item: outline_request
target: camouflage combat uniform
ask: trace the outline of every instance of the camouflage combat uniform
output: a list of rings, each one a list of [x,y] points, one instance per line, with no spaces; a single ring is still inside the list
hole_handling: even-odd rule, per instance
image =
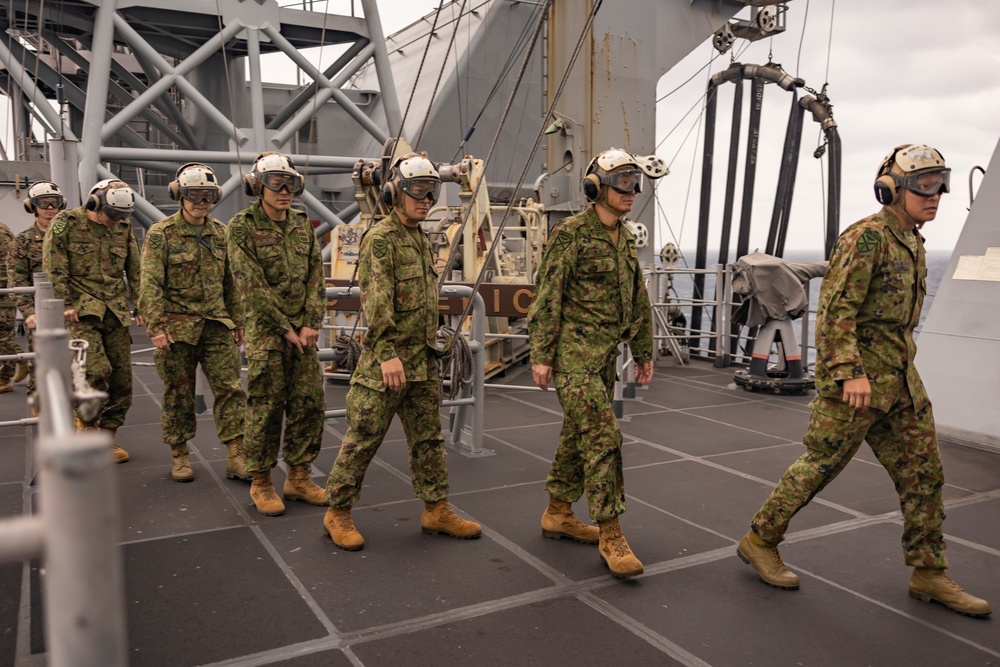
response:
[[[179,212],[149,228],[142,252],[142,287],[139,297],[140,311],[144,316],[150,337],[169,333],[173,340],[168,350],[155,349],[154,358],[157,371],[165,385],[161,423],[164,442],[172,447],[184,444],[196,435],[195,380],[197,365],[201,364],[215,399],[213,411],[219,441],[225,443],[243,435],[246,400],[241,384],[239,351],[233,340],[232,329],[243,329],[242,309],[233,283],[226,251],[225,228],[221,222],[209,216],[201,227],[201,237]]]
[[[71,336],[88,341],[86,378],[91,386],[110,395],[93,424],[104,429],[116,429],[122,425],[132,402],[132,383],[130,317],[127,302],[126,277],[133,294],[137,294],[140,286],[140,256],[129,218],[109,226],[87,220],[85,207],[79,207],[60,212],[53,220],[44,240],[43,249],[43,268],[52,282],[56,298],[64,300],[66,309],[76,309],[80,322],[67,322]]]
[[[621,448],[622,438],[612,403],[619,342],[628,342],[637,365],[652,361],[652,317],[650,301],[640,269],[634,234],[622,225],[616,247],[593,207],[564,220],[553,230],[539,269],[536,296],[529,313],[530,362],[553,367],[553,381],[565,415],[556,453],[545,486],[551,497],[572,504],[586,491],[590,516],[596,522],[611,520],[625,511]]]
[[[7,274],[9,287],[24,287],[33,285],[34,273],[42,271],[42,252],[45,233],[34,224],[16,236],[8,256]],[[35,298],[33,294],[21,294],[15,296],[17,306],[25,319],[35,314]],[[36,387],[33,362],[27,387],[29,393],[33,393]],[[29,351],[33,351],[33,339],[34,329],[26,328]]]
[[[248,384],[244,444],[246,472],[269,472],[276,464],[281,441],[282,416],[286,416],[283,457],[290,466],[311,464],[320,451],[324,422],[325,400],[317,351],[315,347],[300,352],[283,340],[284,333],[304,327],[321,329],[326,300],[322,261],[318,241],[303,211],[290,209],[284,224],[271,221],[258,201],[233,217],[227,227],[228,255],[234,282],[241,296],[246,321],[245,346],[248,363]]]
[[[22,350],[18,344],[15,331],[16,307],[15,299],[10,296],[0,296],[0,354],[5,355],[21,354]],[[8,288],[7,267],[8,253],[14,242],[14,236],[9,228],[4,224],[0,222],[0,288]],[[0,383],[5,383],[13,377],[15,370],[15,363],[0,363]]]
[[[771,546],[780,542],[792,517],[844,469],[864,439],[889,473],[899,494],[904,526],[902,542],[907,565],[942,569],[947,567],[942,529],[944,515],[942,498],[943,474],[930,402],[913,361],[917,349],[912,334],[918,323],[926,288],[926,265],[923,238],[914,230],[904,230],[895,214],[887,208],[849,227],[836,243],[822,284],[816,324],[816,397],[810,404],[811,416],[804,442],[808,450],[787,470],[752,521],[752,529]],[[871,409],[858,411],[842,401],[844,380],[867,377],[871,385]]]
[[[407,439],[413,491],[416,497],[428,502],[443,500],[449,495],[444,439],[441,434],[440,384],[435,351],[438,326],[438,297],[437,274],[426,235],[419,229],[408,229],[394,213],[375,224],[365,235],[360,246],[358,276],[362,305],[368,327],[361,356],[352,377],[346,403],[348,429],[327,483],[327,497],[333,508],[349,509],[356,503],[366,470],[382,442],[394,415],[398,413]],[[406,384],[401,390],[387,390],[382,378],[381,363],[397,356],[402,363]]]

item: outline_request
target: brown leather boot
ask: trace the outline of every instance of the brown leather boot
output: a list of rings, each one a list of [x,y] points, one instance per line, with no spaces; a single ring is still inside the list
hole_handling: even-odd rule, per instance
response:
[[[113,428],[107,428],[101,429],[110,433],[112,437],[112,452],[115,464],[126,463],[129,459],[129,455],[125,450],[121,448],[116,438],[117,427]]]
[[[543,514],[541,519],[542,535],[548,538],[558,539],[565,537],[586,544],[597,544],[599,540],[599,529],[595,526],[585,524],[575,517],[570,503],[558,500],[550,496],[548,507]]]
[[[331,507],[324,517],[324,526],[336,547],[350,551],[360,550],[364,545],[364,538],[356,529],[353,522],[350,509],[333,508]]]
[[[4,380],[0,380],[0,394],[12,392],[13,390],[13,383],[10,378]]]
[[[13,383],[20,383],[28,376],[30,369],[30,362],[26,361],[22,361],[17,364],[15,373],[12,379]]]
[[[188,458],[189,452],[185,443],[180,445],[171,447],[172,458],[171,469],[171,477],[178,482],[190,482],[194,480],[195,475]]]
[[[285,512],[285,507],[282,501],[278,496],[272,483],[270,471],[252,472],[252,482],[250,492],[251,498],[258,512],[266,516],[279,516]]]
[[[633,553],[621,531],[619,519],[616,517],[607,521],[599,522],[599,549],[601,560],[609,569],[615,577],[622,578],[636,576],[643,573],[643,565]]]
[[[314,505],[322,506],[327,504],[325,489],[315,484],[309,476],[311,464],[290,466],[283,487],[283,497],[287,500],[298,500]]]
[[[243,437],[241,436],[225,443],[227,454],[226,477],[229,479],[239,479],[245,481],[252,481],[252,476],[245,469],[245,464],[243,448]]]
[[[928,602],[935,601],[958,613],[973,617],[988,617],[991,613],[990,604],[985,600],[973,596],[967,593],[947,576],[943,570],[924,568],[914,568],[909,583],[909,596],[915,599]]]
[[[445,499],[437,501],[427,502],[421,516],[421,525],[423,534],[435,535],[440,533],[462,539],[471,539],[480,537],[482,532],[481,524],[463,519],[456,514]]]
[[[741,560],[752,566],[759,577],[764,583],[777,588],[789,590],[797,590],[800,584],[799,578],[785,567],[777,548],[767,543],[756,533],[750,530],[741,540],[737,548],[737,553]]]

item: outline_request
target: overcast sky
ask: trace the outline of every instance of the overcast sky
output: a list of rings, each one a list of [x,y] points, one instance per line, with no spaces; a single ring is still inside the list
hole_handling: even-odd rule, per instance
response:
[[[843,146],[843,167],[841,229],[880,208],[871,193],[875,172],[884,155],[898,143],[927,143],[939,149],[953,170],[952,193],[945,197],[937,219],[923,228],[929,249],[952,250],[967,216],[969,171],[977,164],[987,168],[1000,134],[1000,14],[997,2],[976,0],[795,0],[788,4],[785,33],[753,43],[737,40],[741,63],[765,63],[772,49],[774,61],[818,90],[826,81]],[[659,104],[656,152],[671,164],[672,174],[660,182],[659,243],[680,236],[682,248],[695,245],[702,127],[697,125],[709,69],[704,69],[686,85]],[[787,248],[821,248],[825,210],[820,165],[811,155],[819,139],[819,128],[807,114]],[[789,95],[775,86],[767,86],[754,210],[769,222],[778,161],[788,113]],[[438,7],[438,0],[379,2],[383,28],[388,35]],[[658,85],[658,97],[668,93],[703,68],[716,53],[708,41],[665,75]],[[715,155],[724,157],[728,152],[730,89],[720,92]],[[716,57],[711,73],[728,67],[730,53]],[[351,0],[331,0],[331,9],[350,12]],[[767,224],[757,221],[763,237],[751,239],[752,245],[765,245]],[[713,219],[721,213],[721,199],[715,198]],[[724,163],[716,158],[716,173],[721,180]],[[696,110],[681,120],[696,103]]]

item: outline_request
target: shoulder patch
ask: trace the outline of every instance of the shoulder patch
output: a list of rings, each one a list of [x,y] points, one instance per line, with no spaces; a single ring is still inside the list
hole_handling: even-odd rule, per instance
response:
[[[163,246],[164,238],[161,233],[148,235],[147,240],[149,245],[151,249],[155,250],[159,250]]]
[[[237,224],[231,226],[231,235],[234,241],[240,244],[244,244],[246,239],[247,233],[246,229],[243,225]]]
[[[562,251],[571,243],[571,233],[564,229],[560,229],[552,243],[555,249]]]
[[[857,242],[857,250],[863,255],[869,254],[875,250],[881,239],[880,235],[874,229],[867,229],[859,238]]]
[[[60,216],[53,225],[52,230],[54,235],[61,235],[65,230],[67,226],[67,218],[64,216]]]
[[[384,258],[388,251],[388,242],[385,238],[379,237],[372,240],[372,249],[374,256],[380,259]]]

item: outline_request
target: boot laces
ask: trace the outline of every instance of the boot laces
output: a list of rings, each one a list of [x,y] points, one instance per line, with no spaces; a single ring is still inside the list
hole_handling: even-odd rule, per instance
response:
[[[350,532],[355,530],[352,517],[349,511],[342,512],[338,512],[336,516],[336,522],[340,524],[342,530]]]
[[[615,552],[617,556],[622,557],[628,555],[631,551],[621,531],[619,530],[612,530],[606,538],[606,542]]]

